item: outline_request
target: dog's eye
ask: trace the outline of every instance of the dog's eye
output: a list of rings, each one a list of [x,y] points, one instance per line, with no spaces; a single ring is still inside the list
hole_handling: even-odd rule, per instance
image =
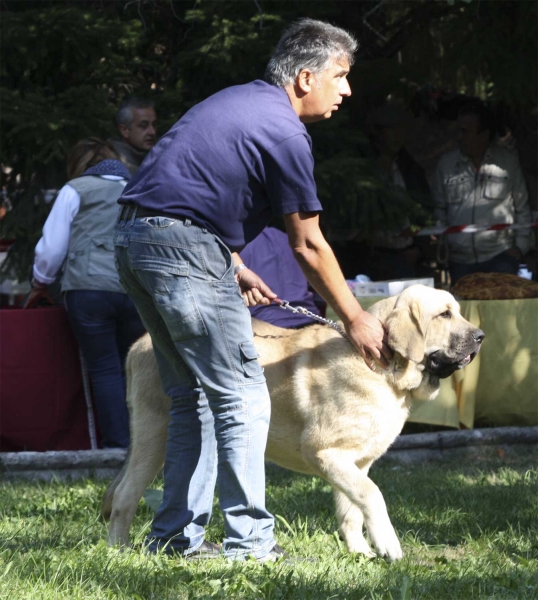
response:
[[[452,315],[452,314],[450,310],[447,310],[439,315],[439,317],[443,318],[447,318],[450,319]]]

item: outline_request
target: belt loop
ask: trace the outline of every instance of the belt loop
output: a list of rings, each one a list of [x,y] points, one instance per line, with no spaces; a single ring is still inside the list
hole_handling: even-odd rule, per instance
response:
[[[192,223],[190,219],[186,218],[184,221],[184,225],[187,227],[189,227],[191,224]]]
[[[123,227],[125,223],[124,219],[123,219],[125,207],[124,205],[120,205],[119,208],[116,224],[119,227]]]
[[[131,208],[132,214],[130,218],[129,225],[129,227],[132,227],[136,218],[137,210],[137,206],[135,205],[133,205],[129,208]]]

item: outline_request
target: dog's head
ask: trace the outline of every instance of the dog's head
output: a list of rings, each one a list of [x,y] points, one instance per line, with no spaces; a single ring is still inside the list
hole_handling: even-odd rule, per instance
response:
[[[464,367],[472,361],[478,352],[485,336],[484,332],[475,327],[461,316],[459,305],[450,293],[420,285],[415,285],[406,289],[396,297],[382,301],[381,306],[373,311],[384,323],[388,333],[388,343],[392,350],[408,360],[422,366],[425,372],[431,375],[433,379],[449,377],[453,372]]]
[[[471,362],[478,352],[485,336],[484,332],[475,327],[461,316],[459,305],[450,293],[425,286],[415,285],[403,291],[397,298],[393,310],[388,316],[385,322],[388,333],[389,346],[404,357],[416,363],[422,363],[427,371],[441,378],[449,377],[454,371],[462,368]]]

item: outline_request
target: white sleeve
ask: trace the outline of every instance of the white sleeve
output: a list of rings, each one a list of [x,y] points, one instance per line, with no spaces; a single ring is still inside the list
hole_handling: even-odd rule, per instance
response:
[[[49,284],[55,281],[56,276],[60,269],[66,257],[68,251],[71,225],[80,208],[80,196],[74,188],[66,184],[59,192],[51,211],[44,225],[42,235],[36,247],[33,269],[33,274],[36,280],[42,283]]]

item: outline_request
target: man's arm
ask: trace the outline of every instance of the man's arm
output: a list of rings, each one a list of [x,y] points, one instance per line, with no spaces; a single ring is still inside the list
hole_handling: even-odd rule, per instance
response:
[[[290,244],[294,255],[310,283],[333,309],[342,321],[351,340],[363,357],[367,359],[373,358],[386,367],[392,353],[386,344],[384,329],[379,320],[362,309],[348,287],[332,250],[320,230],[318,213],[297,212],[283,216]]]
[[[33,270],[32,288],[23,308],[32,308],[38,305],[42,299],[50,304],[55,304],[47,291],[47,286],[53,282],[64,261],[68,251],[71,225],[80,208],[80,196],[74,188],[67,184],[60,190],[43,228],[43,233],[36,247]]]

